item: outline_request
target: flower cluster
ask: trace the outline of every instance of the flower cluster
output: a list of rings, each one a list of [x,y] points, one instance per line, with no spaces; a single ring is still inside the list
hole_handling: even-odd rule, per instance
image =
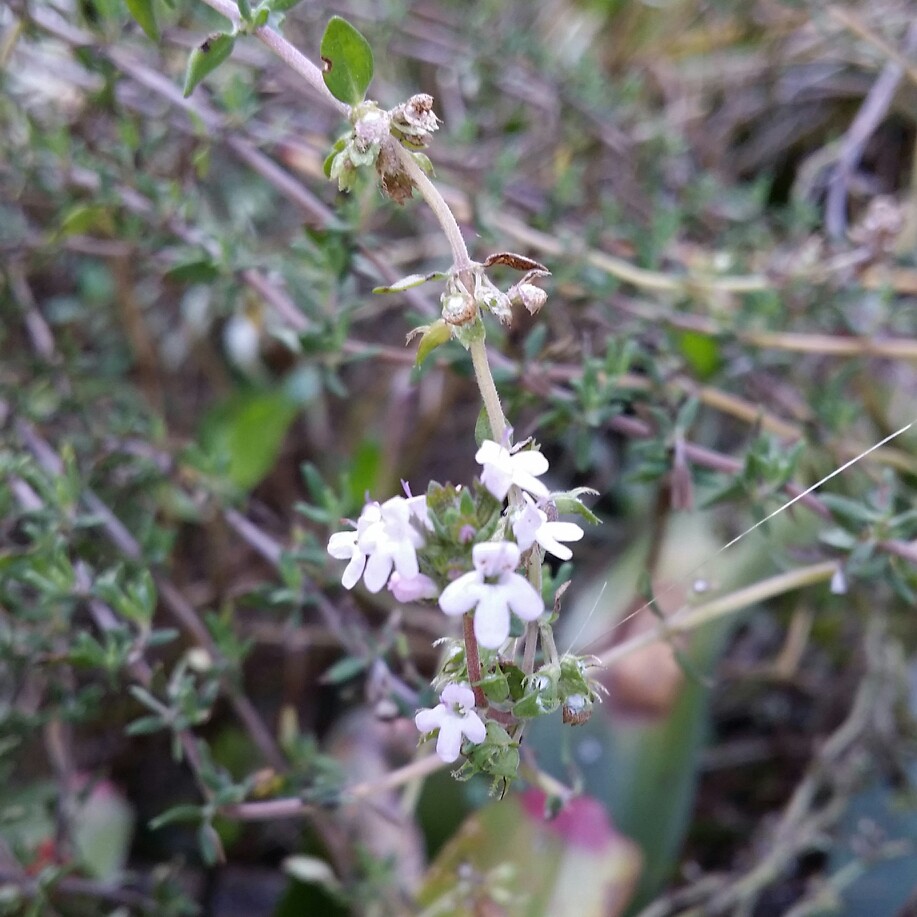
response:
[[[594,694],[577,659],[557,660],[553,646],[537,672],[521,670],[505,656],[511,635],[524,633],[524,624],[538,623],[535,633],[551,626],[541,589],[541,567],[545,552],[567,561],[573,553],[566,544],[584,537],[579,524],[557,521],[558,509],[577,511],[589,518],[576,493],[552,493],[542,479],[550,466],[541,452],[525,444],[512,450],[492,440],[484,440],[475,456],[482,469],[471,489],[432,483],[423,497],[396,496],[383,503],[367,502],[351,531],[332,534],[327,547],[332,557],[347,561],[341,583],[351,590],[361,579],[370,592],[376,593],[387,587],[398,602],[435,601],[446,616],[469,616],[480,670],[472,670],[465,645],[447,658],[441,678],[441,704],[419,712],[414,722],[424,734],[438,731],[437,754],[449,764],[458,758],[464,741],[471,750],[467,764],[502,775],[516,758],[518,741],[500,723],[549,712],[562,705],[569,722],[581,722],[587,716]],[[499,713],[500,721],[485,726],[483,706]]]
[[[325,173],[343,191],[353,190],[358,168],[375,165],[383,191],[398,203],[402,203],[412,195],[413,184],[405,171],[393,144],[400,143],[408,147],[420,166],[427,172],[431,169],[426,155],[416,151],[428,145],[432,134],[438,128],[439,120],[432,110],[433,98],[425,94],[417,94],[389,111],[381,109],[376,102],[367,99],[351,109],[352,131],[337,141],[325,163]]]
[[[473,691],[467,684],[450,683],[443,690],[440,696],[441,703],[431,709],[422,709],[415,715],[415,724],[421,732],[427,734],[439,729],[436,750],[437,754],[445,763],[452,763],[459,757],[463,736],[472,744],[480,744],[485,740],[486,728],[483,722],[475,711],[475,699]]]
[[[332,557],[349,561],[342,578],[342,584],[348,589],[353,588],[362,576],[368,591],[378,593],[390,580],[392,576],[397,576],[399,589],[406,593],[419,588],[422,593],[426,577],[421,581],[417,552],[424,544],[423,529],[429,526],[425,497],[407,498],[396,496],[381,504],[374,502],[367,503],[356,524],[356,531],[335,533],[329,541],[328,550]]]

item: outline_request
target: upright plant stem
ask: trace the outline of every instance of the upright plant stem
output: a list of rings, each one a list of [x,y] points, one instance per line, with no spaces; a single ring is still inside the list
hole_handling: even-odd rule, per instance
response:
[[[411,153],[391,137],[390,141],[405,171],[437,218],[449,243],[453,258],[453,268],[459,274],[470,271],[473,265],[459,227],[451,210],[438,190],[419,166]]]
[[[504,441],[507,425],[498,394],[493,378],[487,356],[485,343],[483,339],[472,341],[469,349],[476,378],[490,426],[493,439],[498,443],[506,445]]]
[[[476,706],[486,709],[487,701],[482,688],[479,684],[482,678],[482,673],[477,642],[473,627],[473,616],[467,612],[463,617],[463,633],[466,652],[466,663],[470,682],[474,693]]]
[[[264,27],[252,30],[252,34],[268,47],[286,64],[302,76],[318,94],[325,103],[336,109],[347,118],[350,114],[350,106],[334,97],[326,86],[320,69],[294,46],[273,29]],[[204,3],[228,19],[238,28],[243,25],[237,5],[229,0],[203,0]]]

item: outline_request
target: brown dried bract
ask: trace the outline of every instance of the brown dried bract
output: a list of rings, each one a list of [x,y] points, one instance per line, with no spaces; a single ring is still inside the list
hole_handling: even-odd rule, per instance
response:
[[[546,275],[550,273],[546,267],[533,259],[515,253],[507,252],[500,252],[490,255],[484,262],[484,266],[489,267],[495,264],[502,264],[521,271],[538,271],[542,272]]]

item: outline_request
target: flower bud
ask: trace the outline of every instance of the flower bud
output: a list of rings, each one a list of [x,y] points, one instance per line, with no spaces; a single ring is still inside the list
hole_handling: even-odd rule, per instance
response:
[[[430,135],[438,129],[439,120],[432,110],[433,102],[432,96],[421,93],[413,96],[390,111],[391,123],[392,127],[404,136],[410,143],[420,146],[426,146],[430,140]]]

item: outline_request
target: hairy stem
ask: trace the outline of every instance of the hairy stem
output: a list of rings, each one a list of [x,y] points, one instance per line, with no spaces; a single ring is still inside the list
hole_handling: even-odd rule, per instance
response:
[[[488,419],[494,441],[504,445],[509,445],[503,441],[506,437],[507,423],[493,378],[488,360],[484,339],[472,341],[469,349],[476,379]]]
[[[467,612],[463,617],[463,633],[466,655],[466,663],[470,682],[474,693],[476,706],[484,709],[489,705],[480,684],[482,677],[482,672],[477,641],[473,626],[473,616]]]
[[[407,174],[437,218],[447,238],[453,255],[453,266],[455,271],[460,274],[471,270],[472,264],[466,245],[454,215],[439,191],[419,166],[411,153],[393,138],[389,140]]]
[[[308,82],[325,103],[336,109],[345,117],[349,117],[351,110],[350,106],[334,97],[326,86],[320,69],[277,32],[267,26],[253,30],[252,34],[273,51],[281,60],[298,73]],[[203,2],[231,21],[237,27],[243,24],[237,5],[229,0],[203,0]]]

